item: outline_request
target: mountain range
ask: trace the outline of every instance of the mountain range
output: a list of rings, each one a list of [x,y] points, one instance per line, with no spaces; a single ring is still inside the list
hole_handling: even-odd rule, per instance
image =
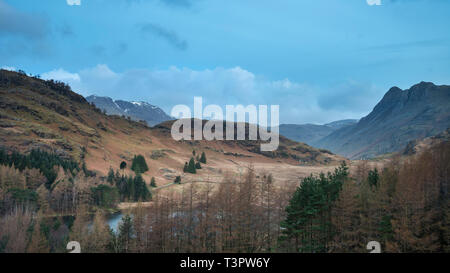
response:
[[[105,112],[106,114],[111,115],[116,115],[129,117],[136,121],[146,121],[148,125],[153,126],[160,123],[166,121],[173,119],[165,113],[162,109],[158,107],[142,101],[138,102],[130,102],[122,100],[114,100],[109,97],[104,97],[92,95],[87,97],[86,96],[86,100]]]
[[[47,147],[65,156],[84,158],[87,151],[94,155],[91,162],[98,165],[100,157],[105,163],[97,169],[103,171],[108,169],[110,164],[122,158],[127,158],[128,149],[143,149],[144,138],[153,140],[157,145],[150,145],[154,150],[178,146],[183,150],[189,150],[185,143],[171,142],[167,133],[167,122],[173,119],[162,110],[146,102],[115,101],[108,97],[91,96],[86,98],[71,91],[70,87],[62,83],[47,81],[10,71],[0,70],[0,139],[3,147],[14,147],[20,150]],[[326,150],[351,159],[372,158],[382,154],[402,151],[410,142],[438,135],[450,127],[450,85],[438,85],[428,82],[421,82],[406,90],[394,86],[389,90],[369,115],[359,120],[342,120],[322,125],[307,124],[301,125],[280,125],[281,143],[279,150],[271,154],[258,153],[255,144],[250,142],[224,143],[204,143],[205,148],[214,145],[219,154],[242,157],[250,156],[255,157],[263,156],[277,160],[315,164],[327,163],[336,158]],[[156,126],[151,129],[141,123],[135,121],[145,120],[149,126]],[[200,145],[188,142],[188,146]],[[166,124],[161,127],[156,124]]]
[[[352,159],[361,159],[372,158],[378,155],[401,151],[411,141],[433,136],[443,132],[450,127],[450,86],[446,85],[438,86],[430,82],[421,82],[406,90],[393,86],[384,96],[369,115],[361,119],[358,123],[343,127],[332,132],[323,138],[315,142],[315,146],[329,150]]]
[[[295,124],[280,124],[279,129],[280,134],[293,140],[306,143],[309,145],[315,146],[321,139],[327,136],[336,130],[346,126],[353,125],[359,121],[355,119],[347,119],[345,120],[341,120],[322,125],[310,124],[303,124],[299,125]]]
[[[130,166],[134,155],[140,154],[147,159],[149,171],[143,176],[148,182],[153,176],[162,183],[171,183],[176,176],[182,176],[183,181],[200,180],[200,175],[193,176],[183,173],[184,163],[189,161],[194,151],[205,152],[208,158],[208,164],[200,171],[204,179],[219,181],[223,178],[223,173],[232,172],[251,164],[278,174],[279,180],[287,180],[322,169],[309,166],[333,167],[344,158],[280,136],[279,149],[273,152],[260,152],[260,141],[209,141],[203,140],[199,141],[187,140],[177,141],[172,138],[170,129],[173,121],[167,121],[152,127],[121,116],[118,109],[131,111],[131,105],[118,102],[115,115],[107,115],[100,109],[88,101],[82,96],[72,91],[70,87],[63,83],[45,80],[10,71],[0,70],[0,149],[25,153],[38,149],[49,152],[63,158],[72,159],[99,175],[106,175],[111,168],[117,169],[124,160]],[[144,108],[153,108],[150,106],[130,103]]]

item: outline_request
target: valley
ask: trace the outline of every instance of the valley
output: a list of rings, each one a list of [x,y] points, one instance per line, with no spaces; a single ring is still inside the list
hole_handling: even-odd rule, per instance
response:
[[[435,221],[424,218],[424,214],[446,214],[448,199],[439,188],[448,187],[448,130],[425,138],[404,138],[392,153],[376,154],[368,160],[351,159],[279,135],[279,149],[269,152],[260,151],[261,140],[226,141],[184,140],[176,141],[171,136],[172,121],[165,121],[150,128],[146,122],[115,114],[108,115],[63,83],[31,77],[23,73],[0,70],[0,214],[4,215],[0,220],[0,234],[26,233],[18,227],[37,223],[51,230],[52,237],[43,236],[39,229],[35,230],[29,241],[8,241],[4,243],[6,251],[63,252],[68,237],[81,242],[86,252],[174,252],[180,250],[190,252],[238,252],[303,251],[365,252],[365,242],[369,236],[381,236],[388,251],[409,251],[415,247],[411,240],[400,236],[405,232],[422,232],[421,225],[402,225],[400,221],[414,217],[424,225],[447,225],[445,216]],[[346,120],[324,125],[330,133],[325,139],[362,126],[371,118],[363,118],[359,122]],[[441,240],[428,244],[429,238],[423,235],[414,237],[429,251],[440,249],[447,243]],[[362,232],[354,244],[347,232],[356,225]],[[299,247],[295,244],[297,231],[309,235]],[[414,204],[411,214],[406,216],[400,212]],[[447,114],[439,114],[444,118],[435,131],[445,125]],[[295,131],[306,127],[288,126]],[[310,234],[327,240],[316,240]],[[433,235],[446,231],[434,230]],[[336,233],[327,230],[331,225]],[[312,207],[312,213],[303,209]],[[250,127],[246,124],[246,137]],[[44,240],[45,244],[35,243]]]

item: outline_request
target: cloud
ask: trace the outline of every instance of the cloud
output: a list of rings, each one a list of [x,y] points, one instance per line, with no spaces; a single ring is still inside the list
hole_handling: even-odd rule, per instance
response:
[[[2,66],[1,69],[11,71],[16,71],[17,69],[15,67],[9,66]]]
[[[218,67],[213,69],[197,70],[186,68],[171,67],[163,70],[134,69],[121,72],[115,72],[104,63],[75,73],[71,73],[61,69],[42,74],[46,78],[51,78],[64,81],[70,84],[74,90],[86,96],[94,94],[104,96],[109,96],[116,99],[147,101],[163,108],[166,112],[170,112],[173,106],[179,104],[192,105],[194,96],[202,96],[205,104],[217,104],[223,107],[227,104],[237,105],[238,104],[247,105],[251,104],[280,105],[280,122],[285,123],[324,123],[340,119],[361,117],[369,112],[383,93],[370,84],[363,84],[356,82],[345,83],[333,88],[326,88],[304,83],[299,83],[288,79],[270,80],[239,67],[227,68]]]
[[[381,0],[366,0],[367,4],[372,6],[373,5],[382,5],[382,4]]]
[[[74,5],[79,6],[81,5],[81,0],[66,0],[67,4],[67,5],[74,6]]]
[[[4,62],[12,61],[17,56],[30,58],[47,56],[52,53],[50,49],[51,45],[48,41],[49,27],[48,20],[42,16],[32,13],[21,12],[4,1],[0,0],[0,59]]]
[[[24,37],[37,40],[38,39],[43,39],[48,33],[48,26],[47,21],[43,18],[34,14],[30,14],[19,11],[2,0],[0,0],[0,34],[5,34]]]
[[[180,50],[186,50],[188,46],[188,43],[184,40],[178,37],[177,33],[171,30],[169,30],[161,26],[156,24],[148,23],[149,24],[142,25],[140,29],[142,33],[146,34],[149,33],[165,40],[170,44],[176,48]]]
[[[46,79],[47,80],[51,79],[60,81],[72,84],[72,85],[80,82],[81,81],[80,76],[76,73],[72,73],[68,72],[61,68],[59,69],[53,70],[49,72],[43,73],[41,76],[42,79]]]

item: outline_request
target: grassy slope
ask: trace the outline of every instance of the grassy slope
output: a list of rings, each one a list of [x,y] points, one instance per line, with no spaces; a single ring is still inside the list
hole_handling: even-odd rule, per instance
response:
[[[206,179],[212,180],[221,178],[224,171],[231,170],[250,164],[266,169],[281,170],[291,173],[291,166],[311,166],[333,165],[342,158],[318,150],[301,143],[294,142],[282,137],[280,139],[280,147],[275,153],[259,154],[259,142],[190,141],[176,142],[170,136],[169,123],[151,129],[145,125],[115,116],[106,116],[79,95],[63,88],[57,88],[40,79],[32,78],[13,72],[0,70],[0,146],[17,149],[25,153],[34,148],[49,150],[66,157],[71,157],[81,162],[85,160],[87,168],[105,176],[110,166],[117,170],[121,161],[127,161],[130,167],[133,154],[144,154],[150,169],[144,177],[147,182],[155,175],[158,185],[170,183],[176,175],[183,175],[183,180]],[[182,166],[192,155],[192,150],[205,151],[208,158],[208,164],[200,171],[200,175],[195,176],[182,174]]]

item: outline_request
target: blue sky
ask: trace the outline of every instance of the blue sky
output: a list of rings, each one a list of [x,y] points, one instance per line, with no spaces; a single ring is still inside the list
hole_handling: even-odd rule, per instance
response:
[[[168,113],[175,104],[192,104],[194,95],[203,97],[204,103],[227,104],[279,104],[281,123],[323,123],[345,118],[360,118],[370,111],[390,87],[395,86],[405,89],[421,81],[431,81],[437,84],[450,84],[450,0],[381,0],[381,5],[368,5],[366,0],[83,0],[0,0],[0,67],[22,69],[30,73],[67,82],[78,92],[84,95],[104,95],[119,99],[146,101],[162,107]]]

